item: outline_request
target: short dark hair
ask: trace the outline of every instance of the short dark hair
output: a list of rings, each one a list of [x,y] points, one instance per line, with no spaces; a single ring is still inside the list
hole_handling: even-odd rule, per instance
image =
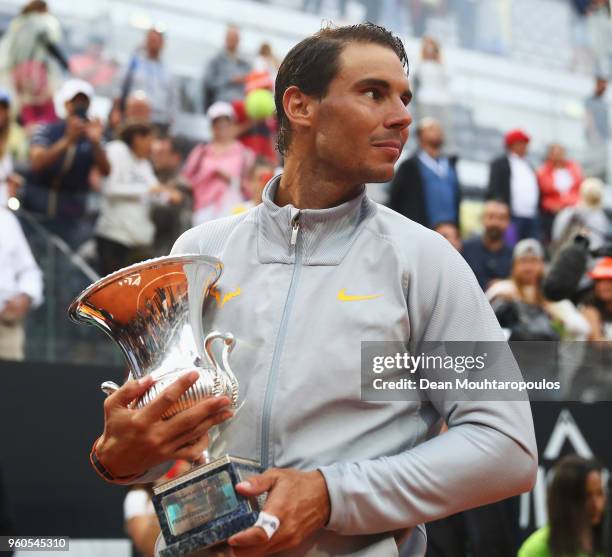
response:
[[[147,136],[153,134],[154,130],[153,126],[149,123],[144,121],[126,121],[119,129],[117,135],[119,139],[132,148],[134,143],[134,138],[137,136]]]
[[[291,49],[284,59],[278,71],[275,86],[275,102],[279,125],[277,148],[281,154],[285,154],[289,146],[291,138],[291,127],[283,106],[283,95],[290,86],[297,86],[304,94],[321,99],[327,94],[329,86],[340,70],[339,59],[344,47],[351,43],[372,43],[387,47],[394,51],[408,72],[408,58],[401,39],[383,27],[370,23],[338,27],[328,26],[303,40]]]

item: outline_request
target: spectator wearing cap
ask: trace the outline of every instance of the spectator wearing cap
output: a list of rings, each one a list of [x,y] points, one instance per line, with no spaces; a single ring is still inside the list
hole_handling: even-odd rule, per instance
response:
[[[11,103],[10,95],[5,90],[0,90],[0,206],[6,206],[9,198],[16,196],[17,190],[22,182],[22,178],[14,172],[15,164],[23,163],[24,149],[27,157],[27,141],[24,133],[21,127],[11,120],[11,115],[10,111]]]
[[[233,207],[250,198],[248,190],[248,178],[255,159],[255,154],[236,139],[235,114],[231,104],[224,102],[216,102],[209,108],[207,115],[211,123],[212,133],[212,141],[208,144],[197,145],[189,155],[182,174],[192,185],[194,204],[193,224],[196,225],[231,213]]]
[[[459,206],[461,199],[461,192],[456,167],[457,158],[442,155],[445,138],[441,124],[433,118],[422,119],[417,128],[417,134],[419,149],[416,154],[402,163],[399,167],[392,181],[389,207],[416,222],[433,229],[441,223],[452,223],[459,229]]]
[[[3,66],[10,70],[14,89],[17,94],[21,107],[21,116],[24,126],[28,127],[33,124],[53,122],[57,119],[54,107],[53,96],[59,77],[60,69],[68,70],[68,62],[59,47],[62,38],[61,27],[58,20],[49,13],[47,3],[42,0],[32,0],[23,7],[20,14],[12,21],[3,39],[1,51]]]
[[[23,321],[29,310],[42,304],[43,294],[42,274],[34,259],[29,246],[17,219],[7,208],[0,207],[0,258],[0,359],[19,360],[24,360],[25,335]]]
[[[510,214],[509,207],[504,203],[498,201],[490,200],[485,203],[482,217],[483,233],[469,239],[464,243],[462,254],[468,264],[474,273],[483,291],[490,287],[495,281],[504,279],[510,275],[512,260],[512,249],[505,240],[505,233],[510,223]]]
[[[488,300],[494,304],[502,300],[521,303],[532,307],[533,310],[540,310],[540,314],[528,311],[524,313],[523,321],[545,314],[550,322],[550,330],[560,333],[562,340],[585,340],[590,331],[590,325],[570,300],[563,300],[555,303],[545,299],[542,288],[542,282],[545,272],[543,247],[539,241],[530,238],[519,241],[514,248],[510,278],[495,282],[485,293]]]
[[[598,178],[586,178],[580,186],[578,203],[574,206],[566,208],[559,212],[554,221],[552,231],[552,246],[554,251],[572,239],[579,233],[588,236],[591,249],[597,249],[603,246],[607,238],[612,237],[612,226],[603,208],[603,199],[604,183]]]
[[[132,57],[120,80],[119,103],[124,110],[128,98],[133,91],[143,91],[147,96],[151,106],[151,121],[159,130],[161,134],[167,133],[176,116],[179,106],[178,90],[175,78],[162,61],[161,56],[164,45],[164,35],[159,29],[150,29],[146,34],[144,47],[138,50]]]
[[[151,256],[155,230],[151,215],[151,207],[162,192],[150,161],[154,132],[152,125],[146,122],[136,121],[126,121],[118,131],[118,139],[107,144],[106,149],[112,171],[102,183],[102,202],[99,217],[95,226],[95,233],[101,273],[105,275],[140,260]]]
[[[27,176],[24,200],[25,208],[37,214],[49,229],[64,239],[71,247],[76,248],[84,238],[83,223],[79,220],[85,215],[87,195],[90,189],[90,174],[94,168],[106,177],[110,172],[110,165],[101,142],[103,130],[103,124],[98,119],[90,120],[86,117],[93,93],[92,85],[81,80],[74,79],[66,82],[58,95],[63,99],[67,115],[65,120],[39,127],[30,142],[31,169]]]
[[[606,341],[612,341],[612,257],[604,257],[598,261],[593,269],[588,274],[594,282],[593,290],[590,296],[583,302],[582,311],[583,315],[591,325],[591,330],[588,340],[593,342]]]
[[[578,202],[580,185],[583,180],[582,169],[578,163],[568,159],[564,147],[558,144],[553,144],[549,147],[547,158],[537,172],[538,182],[540,190],[540,201],[543,233],[546,241],[550,241],[552,225],[555,217],[563,208],[574,206]]]
[[[230,103],[235,100],[241,100],[245,94],[245,80],[251,69],[251,64],[239,54],[238,49],[240,38],[239,28],[231,25],[226,31],[224,48],[209,62],[204,77],[204,97],[205,107],[210,107],[215,101],[222,101]]]
[[[515,129],[507,133],[505,137],[506,153],[492,161],[490,168],[487,199],[493,199],[502,201],[510,207],[512,221],[518,241],[525,238],[540,238],[539,214],[539,199],[540,193],[536,173],[526,158],[528,145],[530,138],[523,130]]]

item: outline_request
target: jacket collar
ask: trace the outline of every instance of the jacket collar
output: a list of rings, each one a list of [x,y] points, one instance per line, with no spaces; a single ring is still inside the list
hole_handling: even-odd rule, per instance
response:
[[[265,187],[258,213],[258,256],[261,263],[294,263],[298,247],[302,256],[302,263],[306,265],[338,265],[351,247],[366,220],[376,213],[376,204],[369,199],[365,193],[365,185],[356,197],[340,205],[325,209],[305,209],[299,210],[292,205],[279,207],[274,201],[280,180],[280,175],[273,178]],[[297,215],[299,229],[296,241],[299,246],[292,246],[293,223]]]

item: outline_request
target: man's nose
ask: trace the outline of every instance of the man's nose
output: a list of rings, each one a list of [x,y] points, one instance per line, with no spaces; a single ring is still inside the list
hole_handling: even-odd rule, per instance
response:
[[[392,128],[402,130],[406,129],[413,122],[412,116],[407,106],[406,106],[400,101],[397,106],[394,106],[393,110],[390,114],[385,127]]]

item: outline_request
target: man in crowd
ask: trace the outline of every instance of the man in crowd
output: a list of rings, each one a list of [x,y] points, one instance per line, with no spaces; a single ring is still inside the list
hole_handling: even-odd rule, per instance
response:
[[[449,223],[459,227],[459,207],[461,198],[460,187],[455,167],[456,159],[441,155],[444,144],[444,132],[440,123],[432,118],[424,118],[416,129],[419,143],[419,150],[415,155],[401,164],[391,184],[390,200],[389,207],[411,219],[432,229],[442,223]]]
[[[159,256],[166,255],[170,250],[176,238],[191,226],[191,195],[190,186],[181,174],[183,159],[180,142],[176,138],[170,137],[155,138],[153,143],[151,161],[157,178],[161,187],[161,196],[168,202],[156,204],[152,209],[152,217],[156,230],[154,244],[154,254]]]
[[[482,217],[483,233],[467,240],[464,244],[462,254],[475,275],[484,292],[493,281],[507,278],[510,274],[512,259],[512,248],[507,244],[504,237],[510,222],[510,213],[508,205],[500,201],[490,200],[485,203]]]
[[[41,304],[43,295],[42,273],[34,259],[29,246],[17,218],[6,208],[0,206],[0,229],[2,233],[0,237],[0,359],[19,360],[24,360],[25,336],[23,321],[29,310]]]
[[[132,57],[123,75],[120,85],[119,97],[121,105],[125,105],[130,94],[134,91],[144,91],[151,105],[152,110],[151,121],[159,130],[163,134],[167,132],[177,114],[179,100],[176,80],[170,71],[163,63],[161,56],[164,45],[164,36],[159,29],[150,29],[147,33],[143,50],[135,53]]]
[[[31,140],[30,154],[31,170],[27,176],[24,202],[25,208],[39,215],[50,231],[62,237],[73,249],[77,248],[87,235],[83,228],[82,218],[85,213],[87,196],[90,189],[90,176],[93,168],[106,177],[110,172],[110,166],[101,142],[103,131],[102,123],[98,120],[88,120],[87,113],[93,94],[91,85],[81,80],[74,79],[66,82],[58,95],[64,102],[67,115],[65,120],[39,127]]]
[[[275,96],[280,125],[279,149],[285,156],[284,173],[267,183],[260,206],[237,216],[208,222],[185,233],[174,246],[172,254],[201,253],[220,258],[225,270],[216,287],[221,297],[235,293],[227,303],[211,306],[204,316],[204,330],[231,330],[238,340],[233,363],[243,393],[252,393],[224,431],[227,453],[258,460],[265,472],[237,485],[238,492],[246,497],[268,492],[263,511],[277,518],[276,528],[251,527],[227,540],[235,557],[271,555],[296,556],[334,555],[380,557],[397,556],[397,542],[406,537],[410,556],[424,556],[425,537],[421,523],[525,491],[533,487],[538,459],[527,399],[494,403],[458,401],[451,391],[424,394],[429,402],[371,403],[361,398],[361,340],[391,341],[415,351],[427,340],[503,340],[503,334],[489,305],[463,258],[439,235],[372,201],[366,196],[364,183],[389,181],[408,135],[410,90],[406,72],[407,59],[402,42],[380,26],[362,25],[324,29],[293,47],[278,71]],[[160,417],[198,377],[191,373],[178,380],[147,408],[132,411],[128,403],[148,390],[153,380],[129,381],[105,402],[105,429],[92,450],[92,464],[110,481],[129,482],[160,475],[176,457],[196,459],[207,446],[208,427],[231,417],[226,396],[204,400],[165,422]],[[437,435],[444,420],[449,431]],[[514,364],[503,369],[519,373]]]
[[[515,129],[507,133],[505,138],[506,153],[491,162],[487,195],[487,199],[501,200],[510,207],[512,223],[514,227],[517,240],[540,237],[539,214],[539,188],[536,174],[526,157],[530,138],[523,130]]]
[[[204,76],[205,102],[205,109],[215,102],[220,101],[230,102],[243,99],[245,92],[245,80],[251,69],[251,64],[239,54],[238,49],[240,38],[240,33],[238,28],[231,26],[226,30],[225,47],[210,61]]]

